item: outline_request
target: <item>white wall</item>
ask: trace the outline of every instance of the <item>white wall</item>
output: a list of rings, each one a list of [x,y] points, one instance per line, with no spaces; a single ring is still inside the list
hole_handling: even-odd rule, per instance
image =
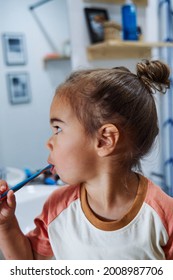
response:
[[[1,71],[0,76],[0,166],[10,166],[22,168],[26,167],[33,168],[39,168],[45,165],[48,153],[45,144],[50,134],[49,121],[49,106],[55,89],[60,82],[62,82],[67,75],[71,70],[70,61],[51,62],[44,65],[43,60],[44,56],[52,52],[52,48],[39,27],[29,8],[32,4],[40,2],[35,0],[0,0],[0,17],[1,21],[0,28],[0,36],[5,33],[24,33],[26,41],[27,64],[23,66],[6,66],[4,62],[4,55],[1,42],[0,45],[0,67]],[[69,38],[69,33],[66,6],[66,1],[62,0],[53,0],[34,10],[46,31],[49,35],[58,52],[62,52],[63,42]],[[13,105],[9,104],[6,79],[6,73],[24,72],[29,73],[32,99],[31,103],[18,105]]]

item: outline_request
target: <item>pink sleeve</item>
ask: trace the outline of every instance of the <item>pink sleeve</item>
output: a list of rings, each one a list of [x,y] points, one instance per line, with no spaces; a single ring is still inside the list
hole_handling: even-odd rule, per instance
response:
[[[168,236],[168,240],[167,244],[163,247],[164,253],[165,251],[165,256],[167,260],[173,260],[173,198],[169,196],[159,187],[155,185],[151,182],[149,180],[149,186],[147,195],[145,201],[156,211],[160,218],[167,232]],[[149,198],[154,197],[154,200]]]
[[[35,221],[36,228],[28,233],[27,236],[29,239],[31,243],[31,245],[34,251],[41,255],[51,257],[53,256],[53,253],[49,239],[48,232],[48,227],[51,222],[65,209],[67,208],[70,203],[79,197],[80,190],[80,186],[65,186],[57,189],[51,194],[44,205],[42,212],[39,216],[35,218],[34,223]]]
[[[48,232],[48,220],[47,218],[49,209],[48,204],[49,206],[49,201],[48,199],[44,206],[42,212],[39,216],[35,218],[34,222],[36,226],[34,230],[31,231],[26,235],[29,239],[33,250],[39,254],[44,256],[51,257],[53,256],[53,252],[49,241]]]
[[[173,260],[173,198],[166,195],[163,197],[159,199],[162,199],[165,203],[165,209],[163,209],[163,214],[165,214],[161,216],[162,221],[167,231],[168,237],[169,239],[166,245],[166,246],[163,247],[165,254],[167,260]]]

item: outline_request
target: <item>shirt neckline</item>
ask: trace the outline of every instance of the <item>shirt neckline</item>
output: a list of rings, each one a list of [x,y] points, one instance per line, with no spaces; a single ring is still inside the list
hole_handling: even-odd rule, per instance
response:
[[[102,220],[96,215],[94,213],[88,204],[87,199],[87,195],[85,187],[82,184],[81,189],[81,195],[80,193],[81,199],[81,206],[84,213],[89,222],[97,228],[106,231],[111,231],[120,229],[124,227],[130,223],[135,217],[138,213],[145,199],[147,190],[148,182],[147,178],[141,175],[139,175],[139,184],[137,193],[135,198],[133,204],[129,210],[121,219],[113,221]]]

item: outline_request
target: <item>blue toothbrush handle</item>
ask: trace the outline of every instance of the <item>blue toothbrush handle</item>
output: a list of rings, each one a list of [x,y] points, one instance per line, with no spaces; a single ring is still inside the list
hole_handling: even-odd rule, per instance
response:
[[[38,171],[28,178],[17,184],[8,190],[4,192],[4,193],[0,195],[0,200],[6,197],[9,190],[13,190],[13,192],[15,192],[22,188],[25,185],[29,182],[33,180],[35,178],[39,176],[39,175],[52,167],[51,163],[50,165],[49,165],[42,169]]]

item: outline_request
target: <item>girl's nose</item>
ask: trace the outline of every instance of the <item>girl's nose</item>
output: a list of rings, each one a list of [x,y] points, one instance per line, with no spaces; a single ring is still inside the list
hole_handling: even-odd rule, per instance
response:
[[[53,149],[52,138],[50,137],[47,142],[46,145],[46,147],[50,150],[52,150]]]

